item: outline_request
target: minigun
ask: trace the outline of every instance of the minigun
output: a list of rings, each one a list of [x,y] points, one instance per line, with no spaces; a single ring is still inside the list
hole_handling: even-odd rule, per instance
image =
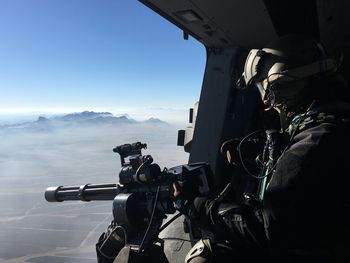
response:
[[[160,243],[162,248],[162,240],[157,236],[172,220],[163,225],[163,221],[168,215],[176,212],[173,201],[173,183],[178,182],[190,188],[193,196],[210,196],[209,182],[212,177],[212,172],[208,163],[196,163],[176,166],[169,169],[165,168],[161,170],[158,164],[154,163],[151,155],[142,155],[142,149],[147,149],[147,144],[137,142],[130,144],[125,144],[115,147],[112,151],[120,155],[121,167],[119,174],[119,180],[117,183],[99,184],[86,184],[79,186],[64,186],[48,187],[45,192],[45,199],[49,202],[59,202],[71,200],[89,201],[102,200],[113,200],[113,225],[123,230],[125,245],[129,246],[133,251],[144,253],[156,243]]]

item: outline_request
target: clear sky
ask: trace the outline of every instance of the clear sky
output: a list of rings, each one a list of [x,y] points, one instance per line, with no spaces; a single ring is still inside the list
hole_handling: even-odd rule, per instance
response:
[[[155,113],[158,108],[183,109],[190,108],[199,98],[205,64],[205,48],[197,41],[192,38],[185,42],[182,37],[182,31],[146,7],[136,0],[0,0],[0,113],[53,111],[106,110],[123,113],[133,109],[152,108]]]

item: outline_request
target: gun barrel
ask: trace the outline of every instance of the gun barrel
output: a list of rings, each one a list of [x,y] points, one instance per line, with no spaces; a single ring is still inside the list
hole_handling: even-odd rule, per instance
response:
[[[64,186],[48,187],[45,192],[45,199],[49,202],[59,202],[71,200],[91,201],[96,200],[113,200],[118,193],[119,193],[119,189],[116,184],[86,184],[79,186]]]

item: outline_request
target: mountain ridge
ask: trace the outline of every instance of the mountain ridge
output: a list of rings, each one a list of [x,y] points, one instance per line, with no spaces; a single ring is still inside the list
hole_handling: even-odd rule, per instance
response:
[[[82,111],[83,112],[75,112],[58,116],[51,117],[47,117],[39,115],[37,119],[38,120],[26,122],[13,124],[4,125],[0,125],[0,129],[20,130],[21,129],[36,131],[49,131],[55,128],[62,127],[71,127],[85,125],[110,125],[133,124],[139,124],[143,123],[156,124],[165,124],[166,122],[161,120],[157,118],[152,117],[146,120],[140,121],[130,118],[127,114],[121,115],[116,116],[109,112]]]

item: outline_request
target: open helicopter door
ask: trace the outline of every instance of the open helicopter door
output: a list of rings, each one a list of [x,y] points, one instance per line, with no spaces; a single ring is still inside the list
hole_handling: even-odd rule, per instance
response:
[[[342,0],[333,1],[321,0],[302,1],[290,0],[283,1],[269,0],[260,1],[256,0],[227,0],[223,1],[201,0],[138,0],[182,30],[186,39],[189,35],[196,39],[205,46],[207,53],[206,65],[198,107],[194,112],[191,125],[184,130],[179,132],[179,145],[184,146],[185,150],[190,153],[189,162],[209,162],[215,175],[213,189],[218,194],[232,176],[237,177],[237,197],[242,189],[239,179],[241,176],[238,171],[233,171],[220,151],[220,146],[225,140],[236,137],[241,138],[249,132],[267,125],[276,127],[280,124],[275,115],[264,114],[258,93],[254,90],[243,91],[236,88],[236,82],[241,75],[246,56],[250,48],[259,48],[279,36],[291,33],[309,34],[321,40],[332,53],[341,47],[344,54],[349,54],[350,28],[347,13],[350,9],[350,1]],[[165,246],[171,262],[184,262],[184,257],[188,250],[185,243],[178,241]],[[184,233],[182,223],[175,223],[162,236],[170,236],[182,232],[180,238],[188,239],[192,237]],[[350,62],[346,61],[342,69],[348,71]]]
[[[224,140],[232,137],[244,135],[256,126],[255,122],[258,97],[257,93],[253,90],[246,92],[235,90],[235,83],[242,73],[242,69],[247,51],[236,44],[217,22],[224,23],[228,26],[232,25],[230,10],[235,10],[235,3],[231,1],[221,1],[220,4],[213,1],[164,1],[142,0],[140,1],[177,26],[186,33],[197,39],[205,46],[207,53],[206,65],[199,102],[195,104],[191,111],[190,118],[191,125],[179,133],[179,145],[184,145],[185,151],[190,152],[189,163],[198,162],[208,162],[216,175],[220,174],[223,169],[230,170],[225,158],[220,152],[220,147]],[[199,231],[186,224],[185,218],[179,218],[161,233],[161,237],[165,237],[165,252],[170,262],[183,262],[189,250],[200,237],[211,234]],[[258,2],[253,5],[240,1],[241,9],[234,12],[244,19],[242,11],[246,12],[253,9],[265,29],[261,30],[251,26],[250,30],[259,35],[257,42],[255,36],[247,35],[246,43],[261,44],[276,35],[271,22],[264,9],[264,5]],[[214,192],[218,193],[229,179],[230,175],[226,172],[226,176],[216,176],[214,180],[215,184],[211,186]],[[238,25],[233,25],[240,33],[246,29]],[[190,230],[189,234],[184,231],[184,223],[186,230]]]

